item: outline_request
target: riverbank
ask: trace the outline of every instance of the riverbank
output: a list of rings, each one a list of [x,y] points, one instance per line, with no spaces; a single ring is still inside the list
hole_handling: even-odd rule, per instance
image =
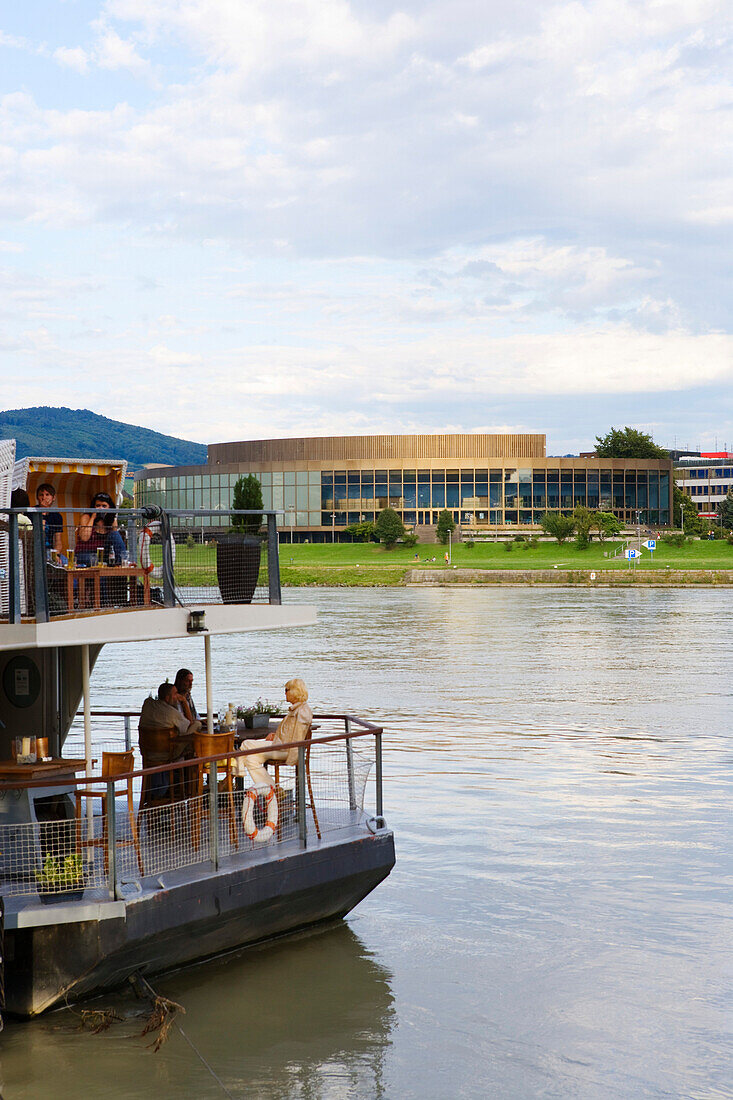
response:
[[[445,586],[506,585],[618,587],[642,586],[661,587],[709,586],[724,587],[733,587],[733,570],[637,570],[628,568],[623,570],[491,570],[464,569],[436,570],[412,569],[405,574],[404,583],[409,586],[424,586],[441,587]]]
[[[524,542],[457,543],[451,549],[451,563],[445,563],[446,546],[420,543],[416,548],[395,547],[391,552],[376,544],[283,544],[280,548],[281,579],[284,586],[394,587],[417,584],[433,586],[464,584],[536,584],[567,585],[588,584],[673,586],[728,585],[733,583],[733,547],[725,542],[690,542],[679,548],[661,543],[653,555],[644,549],[642,558],[632,568],[623,557],[613,557],[620,544],[606,541],[579,551],[573,541],[561,546],[553,541],[532,546]]]

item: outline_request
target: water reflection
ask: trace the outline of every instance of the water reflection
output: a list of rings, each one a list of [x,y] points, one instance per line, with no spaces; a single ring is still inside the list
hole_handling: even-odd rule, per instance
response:
[[[316,710],[356,712],[385,724],[385,813],[396,832],[397,866],[389,879],[348,917],[348,927],[203,966],[160,981],[163,990],[189,1008],[183,1023],[236,1096],[392,1099],[581,1097],[585,1100],[730,1095],[724,962],[729,954],[730,739],[733,591],[516,590],[301,590],[286,592],[288,601],[317,604],[320,622],[315,628],[213,639],[216,701],[280,697],[285,680],[296,673],[306,678]],[[59,1034],[45,1020],[26,1032],[11,1028],[0,1040],[0,1064],[7,1097],[77,1097],[80,1066],[90,1095],[120,1097],[219,1096],[216,1085],[178,1039],[154,1057],[123,1034],[140,1026],[132,1021],[100,1037]],[[109,706],[127,707],[181,665],[193,667],[202,701],[203,644],[189,639],[169,646],[107,647],[96,666],[93,687]]]
[[[188,970],[152,980],[156,990],[186,1007],[186,1015],[178,1018],[184,1030],[233,1096],[280,1100],[303,1096],[313,1100],[334,1096],[384,1097],[384,1068],[395,1017],[391,975],[346,923],[221,957]],[[83,1007],[113,1007],[123,1019],[106,1032],[97,1036],[78,1031],[79,1009],[60,1011],[28,1024],[8,1023],[0,1050],[1,1095],[16,1098],[70,1100],[80,1095],[137,1098],[222,1097],[221,1089],[177,1031],[154,1056],[139,1036],[145,1011],[130,995],[106,995]]]

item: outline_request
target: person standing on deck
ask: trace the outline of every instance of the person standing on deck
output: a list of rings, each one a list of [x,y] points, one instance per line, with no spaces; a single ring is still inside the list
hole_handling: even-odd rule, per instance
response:
[[[289,765],[297,764],[298,750],[288,748],[289,743],[306,740],[313,718],[313,713],[307,702],[308,692],[304,681],[299,678],[288,680],[285,686],[286,699],[290,705],[289,711],[276,729],[264,739],[242,741],[241,749],[261,749],[259,753],[237,758],[237,764],[241,775],[242,764],[248,771],[255,786],[273,786],[274,782],[264,766],[266,761],[270,760]]]

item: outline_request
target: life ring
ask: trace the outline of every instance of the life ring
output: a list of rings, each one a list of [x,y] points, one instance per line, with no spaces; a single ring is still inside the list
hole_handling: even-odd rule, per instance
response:
[[[279,810],[275,787],[259,787],[250,787],[245,793],[245,800],[242,812],[244,830],[248,838],[255,843],[268,842],[277,831]],[[267,808],[267,821],[261,828],[257,828],[254,817],[254,812],[259,796],[264,794]]]
[[[162,566],[155,566],[151,560],[150,547],[152,537],[160,532],[160,522],[154,521],[144,527],[138,538],[138,556],[140,563],[146,574],[158,579],[162,575]],[[176,550],[175,540],[171,534],[170,538],[171,560],[175,564]]]

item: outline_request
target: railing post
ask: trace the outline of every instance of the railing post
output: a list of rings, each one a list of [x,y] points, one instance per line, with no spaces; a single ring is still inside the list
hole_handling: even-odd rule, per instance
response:
[[[115,785],[114,780],[107,780],[106,811],[107,848],[108,856],[108,882],[110,898],[114,901],[117,897],[117,851],[116,818]]]
[[[269,604],[281,605],[281,589],[279,563],[279,550],[277,532],[276,514],[272,513],[267,515],[267,534],[268,544],[267,549],[268,565]]]
[[[376,800],[376,816],[379,818],[383,817],[383,786],[382,763],[382,733],[379,731],[375,733],[375,764]]]
[[[298,749],[297,789],[298,828],[300,845],[303,849],[307,847],[306,795],[305,768],[305,748],[301,745]]]
[[[160,527],[162,543],[162,563],[164,598],[165,607],[175,607],[175,583],[173,562],[171,550],[171,539],[170,520],[168,514],[163,510],[160,519]]]
[[[130,716],[125,714],[124,719],[125,750],[129,752],[132,746],[131,739],[131,731]]]
[[[32,514],[33,534],[33,564],[35,607],[35,618],[37,623],[49,621],[49,607],[46,568],[46,554],[45,539],[42,514],[36,512]]]
[[[9,524],[9,584],[8,588],[9,598],[9,624],[17,624],[21,622],[21,589],[18,520],[18,513],[13,513],[8,516]]]
[[[219,819],[217,761],[212,761],[209,765],[209,830],[210,858],[215,870],[219,868]]]
[[[354,782],[353,751],[352,741],[348,738],[345,742],[347,763],[347,774],[349,801],[349,807],[351,811],[356,811],[356,803]],[[348,736],[351,732],[350,719],[346,716],[345,721],[345,731]]]

